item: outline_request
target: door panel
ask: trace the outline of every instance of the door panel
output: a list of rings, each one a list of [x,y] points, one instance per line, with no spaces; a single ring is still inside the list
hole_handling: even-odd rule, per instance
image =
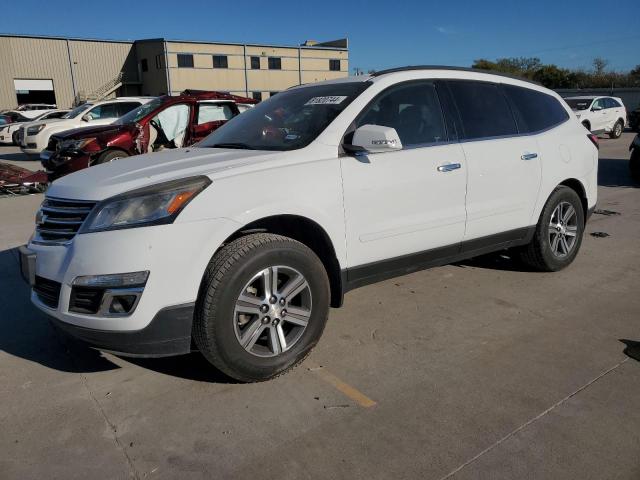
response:
[[[468,172],[467,203],[467,224],[464,239],[468,240],[529,226],[534,222],[531,218],[538,195],[541,179],[541,158],[536,140],[532,135],[463,143]]]
[[[465,216],[466,171],[464,155],[460,144],[447,144],[365,156],[342,158],[342,165],[348,258],[349,266],[356,266],[440,247],[459,244],[464,234]],[[438,167],[446,164],[460,164],[460,168],[449,171],[439,171]]]

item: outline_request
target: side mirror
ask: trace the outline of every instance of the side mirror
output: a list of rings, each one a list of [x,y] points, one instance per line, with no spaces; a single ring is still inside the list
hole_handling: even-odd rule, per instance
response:
[[[91,115],[88,113],[86,114],[84,114],[81,118],[81,120],[86,122],[90,122],[92,119]]]
[[[403,148],[402,143],[395,129],[391,127],[367,124],[362,126],[355,130],[351,144],[343,144],[344,151],[355,154],[368,152],[371,153],[380,153],[400,150]]]

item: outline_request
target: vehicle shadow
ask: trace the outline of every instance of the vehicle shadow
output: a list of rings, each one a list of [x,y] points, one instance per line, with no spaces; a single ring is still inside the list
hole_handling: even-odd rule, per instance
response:
[[[640,342],[632,340],[624,339],[619,340],[626,346],[623,352],[628,357],[640,362]]]
[[[629,169],[629,160],[627,159],[599,158],[598,177],[598,186],[615,187],[628,187],[639,188],[640,184],[631,177]]]
[[[451,264],[461,268],[470,268],[468,267],[505,271],[529,273],[535,273],[537,272],[527,265],[523,263],[513,251],[505,250],[507,251],[496,252],[482,255]]]
[[[122,368],[102,354],[54,327],[49,321],[47,316],[33,305],[30,300],[30,289],[20,276],[17,249],[0,251],[0,351],[62,372],[82,373],[101,372]],[[208,363],[198,352],[178,357],[158,358],[139,358],[119,357],[128,362],[159,373],[191,380],[214,383],[233,383],[234,381]]]
[[[17,161],[34,162],[39,161],[39,155],[30,155],[23,153],[9,153],[3,154],[0,148],[0,161]]]

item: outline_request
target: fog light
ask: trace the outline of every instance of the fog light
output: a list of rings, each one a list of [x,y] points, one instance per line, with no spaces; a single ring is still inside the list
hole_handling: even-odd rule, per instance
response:
[[[130,313],[132,309],[135,305],[137,301],[138,297],[135,295],[119,295],[112,298],[111,304],[109,308],[109,312],[113,314],[125,314]]]
[[[135,287],[143,286],[145,285],[149,275],[149,271],[141,271],[136,272],[117,274],[95,275],[76,277],[72,285],[79,286],[91,287],[112,288]]]

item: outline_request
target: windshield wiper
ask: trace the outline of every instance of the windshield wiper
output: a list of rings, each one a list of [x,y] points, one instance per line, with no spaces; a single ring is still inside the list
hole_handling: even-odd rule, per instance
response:
[[[241,149],[254,150],[255,148],[247,144],[243,143],[234,142],[230,142],[228,143],[217,143],[210,146],[210,148],[220,148]]]

